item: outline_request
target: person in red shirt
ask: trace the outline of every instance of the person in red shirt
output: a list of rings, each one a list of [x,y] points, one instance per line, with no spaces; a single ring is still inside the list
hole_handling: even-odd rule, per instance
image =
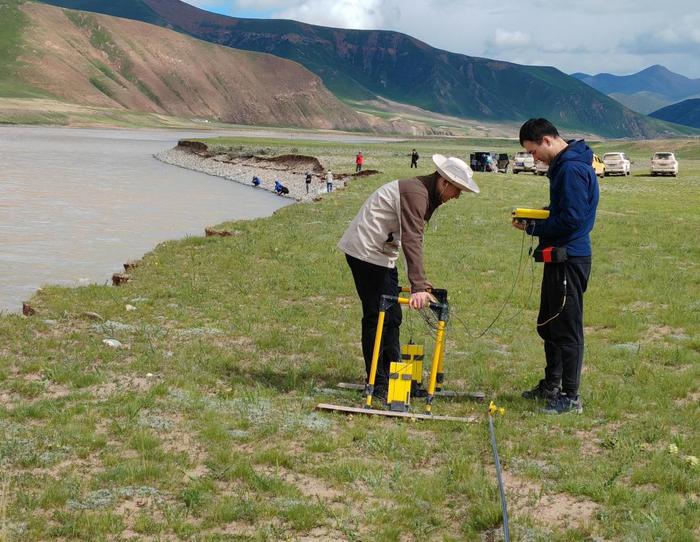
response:
[[[361,150],[356,156],[356,172],[361,172],[364,160]]]

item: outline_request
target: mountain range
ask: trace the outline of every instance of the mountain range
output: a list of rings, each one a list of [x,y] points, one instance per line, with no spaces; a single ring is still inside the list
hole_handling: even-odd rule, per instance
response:
[[[229,123],[372,131],[391,131],[391,125],[382,121],[375,123],[337,99],[323,84],[319,78],[298,64],[272,55],[236,50],[194,39],[184,34],[136,21],[29,2],[15,5],[17,20],[23,19],[18,63],[14,70],[14,87],[21,87],[33,93],[68,103],[111,109],[163,114],[184,118],[204,118]],[[0,95],[11,95],[6,85],[0,85]]]
[[[660,65],[655,65],[634,74],[621,76],[605,73],[594,75],[582,73],[575,73],[571,75],[622,103],[633,110],[646,114],[668,105],[690,98],[700,97],[700,79],[691,79],[679,74],[675,73]]]
[[[679,128],[633,112],[594,88],[551,67],[529,66],[453,53],[437,49],[410,36],[396,32],[336,29],[285,20],[242,19],[210,13],[177,0],[44,0],[51,4],[134,19],[166,27],[211,42],[234,48],[268,53],[298,62],[320,77],[328,89],[347,103],[379,97],[442,114],[491,122],[521,121],[531,117],[547,116],[564,130],[612,137],[648,137],[679,134]]]
[[[660,109],[654,112],[650,113],[650,116],[659,119],[700,129],[700,98],[695,98],[682,101]]]

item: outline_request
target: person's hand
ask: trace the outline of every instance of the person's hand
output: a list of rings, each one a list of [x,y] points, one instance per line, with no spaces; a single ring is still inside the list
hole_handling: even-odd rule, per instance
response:
[[[526,229],[527,227],[527,222],[522,220],[517,219],[513,219],[512,224],[514,228],[521,230],[521,231]]]
[[[421,309],[427,307],[432,302],[437,302],[436,298],[428,292],[416,292],[412,293],[409,301],[409,307],[413,309]]]

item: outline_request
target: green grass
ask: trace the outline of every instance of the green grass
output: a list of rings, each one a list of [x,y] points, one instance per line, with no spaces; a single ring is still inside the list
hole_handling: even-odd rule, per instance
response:
[[[22,37],[28,25],[28,19],[20,9],[25,0],[0,0],[0,97],[44,97],[48,94],[33,88],[21,81],[18,75],[21,63],[18,59],[23,50],[24,44]]]
[[[145,538],[215,540],[293,540],[307,536],[330,540],[499,540],[500,511],[483,404],[437,399],[434,413],[478,416],[481,422],[463,425],[413,422],[315,413],[316,402],[360,404],[359,395],[333,389],[337,381],[360,381],[363,371],[358,338],[360,309],[349,272],[334,244],[367,195],[383,182],[409,175],[410,150],[415,146],[422,155],[419,172],[428,173],[431,152],[466,156],[472,150],[516,151],[516,142],[500,140],[424,140],[363,145],[306,141],[296,139],[219,139],[216,143],[237,153],[298,153],[316,156],[335,171],[353,171],[353,156],[361,148],[369,167],[383,173],[357,181],[322,201],[283,208],[267,219],[219,225],[239,232],[228,238],[193,237],[160,245],[145,257],[130,283],[121,287],[45,288],[30,301],[39,314],[29,319],[11,315],[0,317],[0,461],[8,484],[6,513],[0,508],[0,531],[9,540],[102,540],[134,532]],[[697,192],[700,185],[700,141],[675,140],[682,165],[678,179],[647,177],[646,162],[655,143],[616,141],[595,144],[596,151],[624,150],[634,159],[633,176],[601,180],[601,201],[594,235],[594,265],[586,301],[587,350],[582,389],[584,415],[547,418],[517,393],[537,380],[543,368],[541,345],[534,328],[540,266],[531,270],[529,258],[503,319],[482,339],[473,338],[498,312],[513,282],[522,240],[508,222],[511,207],[546,204],[547,179],[530,175],[475,174],[483,193],[458,199],[438,211],[426,231],[427,277],[449,290],[453,316],[448,333],[446,362],[448,388],[480,389],[508,410],[497,422],[499,450],[506,473],[513,539],[538,541],[631,540],[696,540],[700,535],[700,470],[687,464],[684,456],[699,455],[700,326]],[[578,500],[588,512],[548,520],[544,510],[553,501],[573,508]],[[420,319],[407,314],[404,329],[431,349],[430,334]],[[135,326],[133,331],[107,332],[84,313]],[[115,350],[101,344],[108,335],[129,347]]]

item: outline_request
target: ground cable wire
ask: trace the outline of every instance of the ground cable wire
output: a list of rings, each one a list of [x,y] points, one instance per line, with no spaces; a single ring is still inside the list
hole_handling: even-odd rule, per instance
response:
[[[510,542],[510,537],[507,506],[500,462],[497,447],[493,418],[493,414],[498,412],[503,416],[505,409],[496,407],[496,405],[491,401],[488,411],[490,437],[496,471],[500,497],[503,521],[504,538],[505,542]]]

